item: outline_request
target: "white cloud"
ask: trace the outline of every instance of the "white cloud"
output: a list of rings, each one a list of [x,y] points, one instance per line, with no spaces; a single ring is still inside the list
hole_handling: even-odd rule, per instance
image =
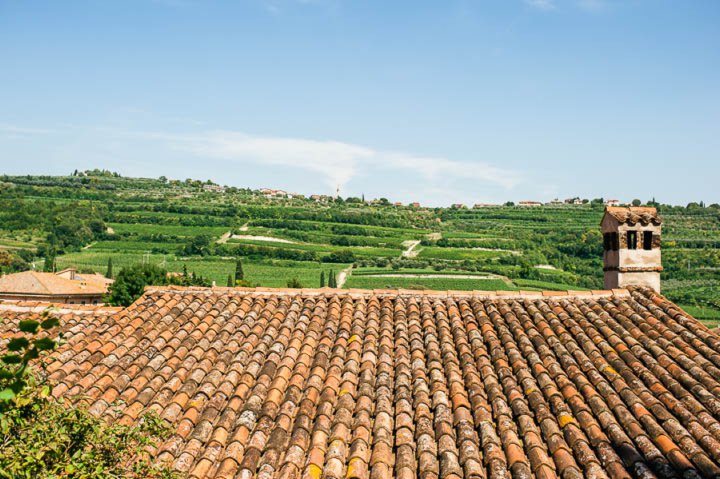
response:
[[[525,0],[525,3],[530,6],[542,10],[555,10],[556,6],[553,0]]]
[[[209,159],[217,159],[239,163],[249,163],[303,169],[319,175],[327,185],[334,189],[338,185],[343,186],[357,176],[379,174],[387,170],[403,171],[407,174],[420,176],[430,183],[446,183],[461,180],[471,180],[511,190],[524,180],[519,173],[482,162],[464,162],[441,157],[426,157],[401,152],[377,150],[369,147],[336,141],[293,138],[257,136],[239,132],[221,130],[197,134],[184,135],[156,133],[141,135],[146,137],[166,142],[171,148]]]

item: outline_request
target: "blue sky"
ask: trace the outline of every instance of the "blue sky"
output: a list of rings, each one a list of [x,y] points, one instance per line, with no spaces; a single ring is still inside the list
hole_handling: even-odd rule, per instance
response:
[[[720,2],[713,0],[682,2],[663,0],[413,0],[206,0],[42,1],[0,0],[0,174],[66,174],[75,169],[108,168],[129,176],[211,179],[227,185],[282,188],[303,193],[331,193],[339,183],[342,193],[437,205],[578,196],[627,199],[655,197],[662,202],[720,201]]]

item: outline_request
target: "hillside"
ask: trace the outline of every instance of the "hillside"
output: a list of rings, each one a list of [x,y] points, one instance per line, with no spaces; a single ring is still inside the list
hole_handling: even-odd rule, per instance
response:
[[[319,287],[321,275],[328,279],[332,273],[343,288],[481,289],[494,290],[583,289],[602,288],[602,240],[598,226],[603,210],[602,204],[544,206],[540,207],[424,208],[391,205],[387,200],[369,206],[356,197],[343,200],[270,197],[272,193],[222,187],[198,181],[170,182],[164,179],[125,179],[109,172],[95,171],[85,175],[62,177],[0,177],[0,266],[5,271],[44,267],[48,257],[58,269],[73,266],[83,271],[105,272],[110,258],[115,272],[125,266],[149,262],[172,272],[190,271],[224,286],[235,271],[237,257],[242,260],[245,280],[255,286],[284,287],[295,278],[302,287]],[[711,321],[720,319],[720,220],[720,207],[693,205],[686,207],[658,205],[663,221],[663,293],[697,317]]]

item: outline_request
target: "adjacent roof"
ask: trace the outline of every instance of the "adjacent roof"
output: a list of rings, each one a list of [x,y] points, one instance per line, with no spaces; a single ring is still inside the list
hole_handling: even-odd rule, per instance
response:
[[[10,274],[0,277],[0,293],[21,294],[44,296],[58,295],[59,296],[73,295],[106,294],[109,285],[112,281],[98,274],[75,274],[73,280],[59,275],[65,272],[55,273],[50,273],[34,271],[26,271],[18,273]]]
[[[662,219],[658,216],[656,208],[652,207],[622,207],[608,206],[605,211],[621,223],[626,223],[632,226],[639,223],[645,226],[651,223],[657,226],[662,223]]]
[[[77,316],[67,343],[51,355],[47,368],[56,395],[81,395],[93,413],[131,424],[147,409],[153,409],[173,425],[175,432],[157,451],[159,458],[190,477],[327,478],[541,478],[720,477],[720,338],[663,297],[646,289],[558,293],[373,291],[163,288],[150,290],[132,306],[115,314]]]

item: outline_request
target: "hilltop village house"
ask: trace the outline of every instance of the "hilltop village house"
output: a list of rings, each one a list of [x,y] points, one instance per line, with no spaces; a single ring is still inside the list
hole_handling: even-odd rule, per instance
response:
[[[367,479],[541,479],[720,478],[720,338],[656,291],[655,277],[640,273],[626,289],[557,292],[203,288],[153,287],[127,309],[63,310],[60,320],[67,342],[51,354],[46,369],[55,396],[81,399],[93,414],[125,424],[135,424],[146,410],[156,411],[174,431],[156,450],[156,457],[188,478]],[[655,211],[607,211],[602,228],[621,251],[642,223],[660,227]],[[38,316],[38,308],[2,302],[0,313],[9,320],[0,324],[0,345],[15,333],[19,320]],[[619,254],[606,256],[606,264],[627,264]]]
[[[0,300],[39,301],[55,303],[78,304],[100,304],[110,285],[113,281],[99,274],[80,274],[72,267],[56,273],[28,271],[0,276]]]

